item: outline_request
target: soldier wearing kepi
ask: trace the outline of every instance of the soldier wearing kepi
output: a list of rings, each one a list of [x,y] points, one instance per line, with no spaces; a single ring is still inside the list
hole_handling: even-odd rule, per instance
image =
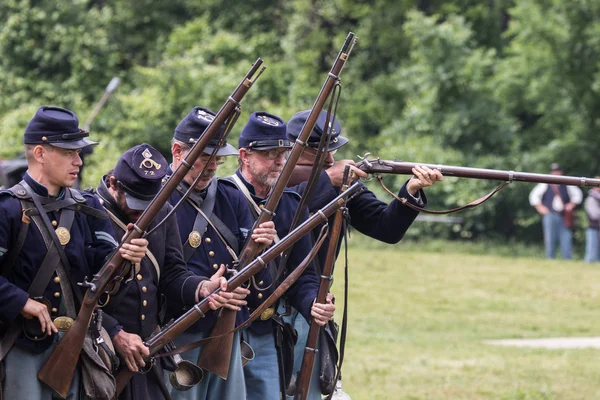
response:
[[[250,116],[249,120],[242,130],[239,140],[239,168],[231,179],[238,187],[248,202],[256,221],[266,200],[281,173],[291,146],[286,134],[286,124],[280,117],[264,112],[255,112]],[[249,400],[277,400],[284,397],[286,382],[282,381],[286,372],[291,374],[292,365],[288,366],[289,371],[281,372],[283,357],[281,345],[282,333],[282,321],[280,316],[275,313],[276,305],[264,311],[263,315],[243,332],[255,352],[255,358],[244,369]],[[329,296],[327,304],[314,304],[320,280],[312,263],[286,293],[286,298],[307,320],[313,315],[318,325],[323,325],[333,316],[335,308]],[[248,303],[251,310],[259,307],[277,287],[279,282],[272,282],[277,275],[277,262],[274,262],[253,279],[256,286],[248,297]],[[276,207],[274,220],[279,238],[287,235],[301,196],[287,189]],[[306,236],[295,244],[283,274],[290,272],[299,265],[312,248],[310,236]],[[303,220],[308,217],[309,212],[305,211]]]
[[[174,214],[149,236],[149,248],[147,254],[131,273],[127,281],[105,307],[104,325],[112,339],[116,350],[125,363],[123,367],[135,371],[145,366],[144,357],[148,357],[148,349],[142,341],[150,336],[162,322],[161,310],[165,299],[192,306],[220,286],[224,291],[227,287],[226,280],[218,273],[211,280],[188,271],[185,266],[176,218]],[[102,178],[96,192],[111,219],[113,228],[117,235],[124,235],[129,223],[134,223],[159,191],[168,168],[168,163],[158,151],[148,144],[141,144],[126,151],[118,161],[114,169]],[[155,362],[151,371],[143,374],[135,374],[119,399],[164,399],[169,397],[164,381],[163,371],[159,362]],[[148,229],[150,231],[165,218],[172,207],[165,203]],[[222,305],[214,300],[210,302],[214,310]],[[224,293],[223,297],[232,297],[231,293]]]
[[[110,223],[97,198],[90,194],[69,189],[77,177],[81,162],[79,153],[82,148],[95,144],[87,139],[88,132],[79,129],[77,115],[66,109],[44,105],[37,111],[25,130],[24,139],[28,170],[22,181],[11,189],[0,192],[0,261],[2,268],[0,279],[0,359],[3,359],[5,375],[3,393],[5,399],[53,399],[53,391],[35,376],[77,314],[84,289],[75,286],[99,271],[107,257],[117,246]],[[133,263],[139,262],[146,252],[147,240],[140,238],[122,246],[119,250],[122,256]],[[69,392],[69,398],[80,398],[80,375],[77,370]]]
[[[380,241],[392,244],[400,241],[419,213],[395,200],[387,204],[378,199],[374,193],[365,189],[347,203],[351,226],[364,234]],[[348,139],[340,135],[342,128],[338,120],[330,118],[331,137],[322,171],[319,177],[308,206],[310,212],[314,212],[321,208],[338,195],[342,182],[345,166],[350,165],[353,178],[366,177],[367,174],[355,167],[352,160],[335,161],[333,156],[339,148],[348,143]],[[322,110],[312,131],[289,184],[296,191],[303,193],[306,186],[305,182],[315,161],[322,134],[326,131],[327,112]],[[414,176],[403,185],[398,194],[398,198],[406,198],[409,203],[422,207],[428,202],[422,189],[442,180],[444,176],[436,169],[432,170],[424,166],[413,168]],[[291,318],[298,332],[298,345],[296,346],[295,369],[298,370],[301,366],[308,326],[304,321],[293,314]],[[288,123],[287,131],[289,140],[295,143],[311,111],[305,110],[295,114]],[[320,399],[318,379],[318,366],[319,358],[317,357],[311,383],[309,399]],[[319,272],[326,258],[328,238],[321,248],[317,257]]]
[[[176,213],[187,267],[196,274],[206,276],[214,273],[225,265],[232,269],[238,254],[246,240],[252,240],[267,246],[271,244],[276,234],[273,223],[269,222],[262,225],[249,234],[253,224],[245,199],[232,183],[214,178],[217,168],[224,156],[237,155],[237,150],[227,142],[217,148],[222,131],[205,149],[170,200],[172,204],[177,203],[190,186],[194,185],[189,198],[178,208]],[[237,400],[246,398],[246,393],[241,358],[239,334],[235,333],[227,381],[208,371],[200,384],[186,392],[171,391],[172,398]],[[211,111],[200,107],[194,107],[175,129],[172,145],[173,170],[177,169],[193,145],[197,141],[214,118],[215,114]],[[206,337],[214,326],[217,316],[217,312],[210,312],[176,340],[175,345],[186,344]],[[248,312],[245,298],[249,291],[241,287],[234,291],[234,298],[227,301],[226,307],[238,311],[240,320],[248,318]],[[185,305],[172,302],[168,302],[168,314],[176,317],[186,310]],[[182,353],[183,358],[195,363],[200,353],[199,348]],[[210,155],[216,148],[218,156],[207,165]],[[193,184],[206,165],[206,172]]]

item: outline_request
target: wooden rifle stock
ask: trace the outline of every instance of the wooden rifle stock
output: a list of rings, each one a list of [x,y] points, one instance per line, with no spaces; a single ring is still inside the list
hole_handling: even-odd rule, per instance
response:
[[[432,169],[437,169],[445,176],[451,176],[476,179],[504,181],[510,182],[515,181],[537,183],[558,184],[562,185],[600,187],[600,179],[559,175],[531,173],[489,169],[472,168],[456,166],[447,166],[439,164],[416,163],[412,162],[383,160],[379,159],[366,159],[357,163],[356,166],[363,171],[372,174],[403,174],[412,175],[412,169],[416,166],[425,166]]]
[[[334,199],[327,205],[308,219],[253,261],[240,270],[228,280],[227,291],[231,292],[248,280],[289,247],[296,243],[300,238],[309,233],[321,223],[327,223],[329,217],[337,210],[344,205],[347,199],[363,190],[362,185],[356,183]],[[205,316],[210,309],[208,302],[208,296],[177,319],[172,321],[151,337],[145,344],[149,348],[150,358],[160,350],[168,343],[184,332],[197,321]],[[117,395],[121,392],[135,372],[124,369],[117,376]],[[218,288],[211,294],[217,294],[222,290]],[[224,355],[214,354],[215,360]]]
[[[72,326],[65,334],[39,372],[38,379],[46,384],[64,398],[67,396],[91,318],[98,301],[109,285],[116,277],[124,260],[118,251],[115,251],[99,272],[95,274],[91,282],[86,281],[82,285],[88,287],[77,317]],[[185,176],[195,161],[202,153],[210,141],[219,131],[221,127],[239,106],[240,102],[264,68],[254,77],[264,60],[258,58],[242,81],[218,112],[203,134],[190,150],[183,161],[138,219],[133,229],[127,232],[121,243],[129,243],[132,239],[142,237],[156,215]]]
[[[254,228],[265,222],[271,221],[278,203],[298,161],[327,99],[332,91],[335,84],[339,80],[339,76],[357,40],[353,32],[349,32],[343,45],[332,67],[305,123],[295,143],[280,175],[266,203],[254,224]],[[198,366],[214,373],[227,380],[232,349],[233,334],[223,335],[232,331],[235,324],[235,311],[228,309],[222,309],[212,330],[210,336],[219,337],[205,346],[198,360]],[[237,268],[243,268],[263,250],[263,246],[249,239],[241,251]]]
[[[344,209],[341,206],[336,212],[331,230],[327,252],[323,267],[321,273],[321,280],[317,294],[316,303],[325,303],[333,277],[333,272],[337,254],[337,250],[339,239],[342,233],[342,226]],[[311,320],[301,367],[296,384],[296,391],[294,396],[294,400],[303,400],[307,399],[309,390],[312,372],[317,351],[318,340],[321,327],[315,323],[314,316]],[[348,189],[347,182],[349,171],[348,165],[344,173],[344,183],[342,189],[344,192]]]

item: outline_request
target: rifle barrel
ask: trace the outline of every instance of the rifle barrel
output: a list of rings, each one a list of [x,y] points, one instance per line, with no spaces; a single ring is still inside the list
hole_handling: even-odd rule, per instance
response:
[[[505,181],[517,181],[535,183],[558,184],[576,186],[600,187],[600,179],[593,178],[534,173],[491,169],[473,168],[457,166],[448,166],[440,164],[417,163],[413,162],[381,160],[382,159],[371,159],[361,161],[355,165],[364,172],[373,174],[377,173],[400,174],[408,175],[412,174],[412,169],[416,166],[425,166],[432,169],[437,169],[445,176],[451,176],[475,179]]]

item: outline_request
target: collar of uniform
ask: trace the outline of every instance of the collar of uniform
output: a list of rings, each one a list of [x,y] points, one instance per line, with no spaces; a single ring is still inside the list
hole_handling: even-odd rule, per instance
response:
[[[258,204],[259,204],[265,201],[266,199],[260,198],[260,197],[256,195],[256,192],[254,187],[253,184],[249,183],[242,174],[240,169],[238,169],[237,171],[236,169],[236,174],[246,186],[253,197],[257,203]],[[268,198],[271,193],[273,189],[274,188],[271,188],[268,193],[267,198]]]
[[[53,197],[49,196],[47,188],[43,185],[30,176],[28,172],[26,172],[23,178],[29,185],[35,193],[41,196],[58,200],[62,199],[64,196],[65,188],[63,187],[59,193],[58,197]]]
[[[208,185],[207,188],[204,189],[200,191],[192,190],[190,193],[188,198],[195,202],[195,203],[199,203],[198,198],[202,199],[203,200],[206,198]],[[182,190],[180,190],[181,194],[182,195],[189,190],[190,186],[187,182],[181,180],[180,184],[179,184]],[[208,184],[211,185],[212,181]]]
[[[254,188],[253,184],[249,183],[245,178],[242,173],[240,169],[236,169],[236,174],[245,185],[248,189],[251,194],[255,197],[257,197],[256,194],[255,188]]]

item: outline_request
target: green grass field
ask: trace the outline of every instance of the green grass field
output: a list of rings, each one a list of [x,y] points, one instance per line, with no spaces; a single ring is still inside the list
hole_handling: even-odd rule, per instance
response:
[[[389,399],[528,399],[600,399],[600,350],[591,349],[571,350],[530,349],[494,346],[482,343],[486,339],[559,337],[568,336],[600,336],[600,265],[588,265],[581,262],[548,261],[539,259],[424,251],[416,244],[369,248],[362,243],[350,248],[350,277],[349,330],[343,374],[344,389],[354,400]],[[337,294],[338,311],[342,305],[343,262],[340,255],[336,271],[336,280],[332,291]],[[341,322],[341,312],[336,312],[336,318]]]

